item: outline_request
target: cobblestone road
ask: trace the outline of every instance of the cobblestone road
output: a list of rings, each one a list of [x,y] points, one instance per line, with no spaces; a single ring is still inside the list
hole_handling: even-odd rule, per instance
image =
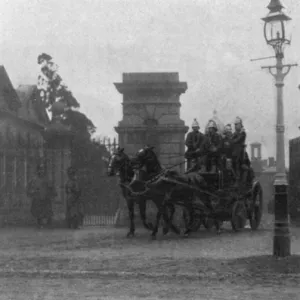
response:
[[[157,241],[149,240],[149,234],[140,228],[139,235],[134,239],[124,239],[126,230],[111,228],[86,228],[76,232],[67,230],[1,229],[0,260],[0,299],[160,299],[300,299],[300,229],[292,229],[292,249],[294,256],[288,259],[276,260],[269,256],[272,250],[272,231],[264,229],[254,233],[249,230],[239,233],[225,232],[220,236],[202,231],[187,239],[171,235],[167,238],[160,237]]]

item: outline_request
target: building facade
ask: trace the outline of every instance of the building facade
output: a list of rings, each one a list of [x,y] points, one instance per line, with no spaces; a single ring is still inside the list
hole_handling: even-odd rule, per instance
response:
[[[21,85],[15,90],[4,67],[0,65],[0,180],[0,225],[11,224],[26,224],[35,222],[30,213],[31,201],[26,194],[27,186],[29,182],[36,174],[36,167],[41,162],[46,163],[49,177],[53,182],[56,188],[58,195],[53,204],[54,220],[64,221],[65,216],[65,200],[64,185],[66,177],[65,171],[69,164],[69,149],[65,136],[55,138],[55,143],[47,139],[47,129],[51,129],[51,123],[44,106],[38,94],[39,91],[35,85]]]
[[[273,203],[274,189],[273,187],[274,177],[276,173],[276,163],[274,157],[270,157],[264,160],[262,158],[262,144],[258,142],[250,143],[251,151],[251,164],[256,176],[262,185],[264,202],[263,203],[263,209],[266,213],[266,211],[272,212],[273,208]]]

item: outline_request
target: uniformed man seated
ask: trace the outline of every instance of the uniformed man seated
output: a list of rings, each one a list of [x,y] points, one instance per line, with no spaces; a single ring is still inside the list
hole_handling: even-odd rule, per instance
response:
[[[232,158],[232,129],[231,124],[227,124],[224,129],[223,136],[222,150],[222,154],[224,154],[226,158]]]
[[[247,151],[244,151],[244,155],[243,160],[241,166],[241,182],[242,186],[245,186],[251,183],[255,176],[253,168],[251,166],[251,162],[248,155]]]
[[[192,124],[192,132],[189,132],[186,138],[186,139],[185,145],[187,146],[187,150],[185,154],[185,156],[187,159],[187,167],[189,170],[192,166],[192,161],[195,157],[196,151],[199,150],[204,140],[204,134],[200,132],[200,128],[199,123],[198,123],[196,118],[195,118]]]
[[[222,138],[220,134],[218,133],[218,129],[216,123],[212,120],[210,120],[207,129],[208,127],[208,131],[205,135],[205,138],[203,143],[202,146],[199,151],[198,151],[201,156],[201,167],[200,172],[207,172],[210,167],[210,173],[214,173],[217,172],[217,169],[220,163],[220,159],[222,144]]]

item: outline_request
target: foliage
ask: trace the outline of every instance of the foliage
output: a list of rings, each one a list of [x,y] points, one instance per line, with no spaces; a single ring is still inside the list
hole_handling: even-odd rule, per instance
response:
[[[96,128],[92,121],[84,114],[78,111],[68,110],[64,112],[64,117],[62,121],[64,125],[70,126],[76,135],[80,135],[83,137],[90,139],[92,134],[95,133]]]
[[[71,144],[72,162],[78,167],[83,167],[90,161],[97,161],[97,157],[102,157],[97,150],[100,147],[94,143],[91,139],[92,134],[95,132],[96,128],[92,121],[83,113],[73,109],[80,107],[79,103],[64,83],[61,77],[58,73],[58,66],[53,61],[51,56],[45,53],[43,53],[38,56],[37,62],[41,67],[41,73],[38,77],[38,89],[41,91],[40,96],[46,108],[52,111],[52,117],[59,116],[61,123],[71,128],[73,135]]]
[[[79,104],[73,95],[71,91],[69,91],[67,86],[63,82],[61,77],[58,73],[58,67],[53,61],[51,56],[45,53],[43,53],[38,56],[38,63],[41,67],[41,73],[38,77],[38,89],[41,91],[40,96],[45,104],[46,108],[50,108],[55,102],[60,102],[64,103],[67,108],[77,108],[80,106]]]

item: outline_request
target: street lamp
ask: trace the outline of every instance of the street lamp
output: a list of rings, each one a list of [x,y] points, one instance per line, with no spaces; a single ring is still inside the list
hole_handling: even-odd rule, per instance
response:
[[[284,133],[285,129],[284,125],[283,100],[283,94],[284,78],[289,72],[291,67],[297,64],[283,64],[284,52],[284,48],[286,45],[290,45],[291,41],[288,39],[286,31],[286,23],[292,19],[282,11],[284,7],[279,0],[271,0],[270,4],[267,7],[270,11],[267,16],[261,19],[265,22],[264,27],[264,36],[267,44],[273,47],[275,51],[276,62],[276,66],[271,66],[261,67],[264,69],[268,69],[270,73],[275,79],[275,85],[277,89],[277,104],[276,145],[276,173],[274,181],[275,217],[273,247],[273,255],[281,257],[289,256],[291,253],[291,247],[289,227],[288,208],[288,184],[285,166],[285,151]],[[272,72],[274,68],[276,72]]]

